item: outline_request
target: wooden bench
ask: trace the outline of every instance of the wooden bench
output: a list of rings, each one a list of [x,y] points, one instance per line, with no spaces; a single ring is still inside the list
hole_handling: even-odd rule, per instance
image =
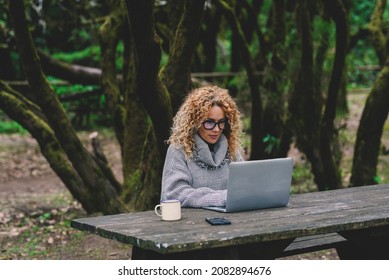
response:
[[[328,234],[323,234],[311,236],[296,238],[282,253],[280,257],[285,257],[289,256],[302,254],[329,249],[336,249],[346,244],[347,240],[343,237],[336,233],[330,233]]]
[[[335,247],[340,259],[389,259],[389,185],[369,186],[293,195],[287,207],[223,214],[201,209],[182,209],[182,220],[173,222],[164,222],[151,211],[77,219],[72,221],[72,227],[108,238],[116,240],[133,246],[133,259],[219,259],[223,258],[258,259],[271,259]],[[205,217],[227,216],[231,221],[232,225],[211,226],[205,222]]]

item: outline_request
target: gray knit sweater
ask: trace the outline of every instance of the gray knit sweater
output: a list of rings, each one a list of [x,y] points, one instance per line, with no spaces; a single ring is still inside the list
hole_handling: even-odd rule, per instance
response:
[[[193,159],[188,159],[182,149],[170,145],[167,152],[162,178],[162,185],[161,200],[174,199],[178,199],[183,207],[223,206],[226,200],[229,169],[228,167],[231,160],[228,151],[228,144],[227,139],[223,133],[213,148],[213,152],[211,152],[209,146],[197,133],[195,136],[195,147]],[[241,162],[243,157],[239,154],[236,159]]]

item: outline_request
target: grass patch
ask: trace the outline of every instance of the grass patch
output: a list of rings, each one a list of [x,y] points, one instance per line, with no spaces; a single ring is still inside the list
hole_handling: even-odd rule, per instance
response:
[[[293,194],[309,192],[317,191],[317,187],[314,182],[314,178],[311,172],[310,164],[306,162],[299,162],[301,163],[296,163],[293,169],[292,178],[292,182],[291,193]]]

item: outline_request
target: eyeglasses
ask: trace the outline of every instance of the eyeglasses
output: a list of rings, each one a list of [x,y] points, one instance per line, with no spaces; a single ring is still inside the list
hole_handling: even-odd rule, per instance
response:
[[[203,127],[207,130],[213,130],[217,124],[220,130],[224,130],[226,127],[228,123],[226,119],[223,119],[216,122],[212,120],[206,120],[202,123]]]

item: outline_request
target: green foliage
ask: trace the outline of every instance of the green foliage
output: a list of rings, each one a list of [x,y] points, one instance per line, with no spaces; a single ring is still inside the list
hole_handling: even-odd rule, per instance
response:
[[[352,49],[350,54],[348,58],[348,84],[349,88],[371,87],[377,76],[379,70],[363,70],[362,67],[367,66],[378,65],[378,59],[374,50],[371,45],[370,41],[359,41],[356,47]]]
[[[40,223],[44,223],[46,221],[50,220],[50,219],[52,216],[53,215],[49,212],[48,212],[41,214],[38,218]]]
[[[359,40],[354,48],[352,48],[348,57],[348,88],[371,87],[377,75],[377,71],[373,71],[361,70],[361,66],[378,65],[378,59],[372,46],[369,36],[366,37]],[[350,28],[351,36],[355,34],[361,29],[366,27],[370,20],[375,5],[375,1],[353,0],[350,15]]]
[[[162,69],[165,65],[166,67],[166,65],[168,61],[168,57],[169,57],[167,53],[163,51],[162,50],[162,54],[160,64],[160,68]]]
[[[226,88],[227,87],[228,88],[230,93],[234,96],[238,96],[238,98],[240,98],[242,103],[249,102],[250,102],[250,97],[248,93],[249,89],[249,87],[246,73],[242,71],[238,74],[234,76],[230,79],[228,79]]]
[[[272,152],[273,151],[278,148],[280,143],[280,139],[272,135],[268,134],[263,138],[262,142],[266,144],[265,151],[267,154],[271,154]]]
[[[100,55],[100,50],[99,46],[95,45],[88,47],[79,51],[69,52],[70,53],[64,52],[58,52],[53,54],[52,56],[57,59],[68,63],[75,63],[79,61],[88,60],[90,60],[98,64],[99,63]]]
[[[294,164],[294,166],[292,176],[292,182],[291,193],[301,193],[317,191],[317,187],[313,181],[313,175],[311,171],[310,165],[308,162],[304,161],[299,161]]]
[[[117,48],[116,65],[117,69],[122,69],[123,65],[123,57],[124,49],[124,45],[122,41],[120,41]]]
[[[82,93],[94,92],[93,93],[78,100],[74,100],[67,102],[62,101],[62,104],[72,122],[73,126],[77,129],[94,129],[109,126],[111,122],[110,116],[107,112],[105,95],[99,91],[101,87],[94,85],[68,84],[64,84],[59,80],[49,76],[49,81],[51,82],[55,92],[61,97],[64,96],[69,96]]]
[[[21,125],[14,121],[6,120],[4,120],[0,118],[0,134],[11,134],[15,133],[22,134],[26,133],[26,131]]]
[[[71,64],[83,63],[87,65],[95,65],[95,67],[99,67],[100,59],[100,47],[97,45],[93,45],[78,51],[68,52],[58,52],[53,54],[52,56],[57,59],[64,62]],[[122,40],[118,45],[117,49],[116,62],[116,66],[118,71],[122,69],[123,63],[123,58],[124,46]]]
[[[230,65],[231,45],[231,40],[227,39],[221,39],[221,38],[217,41],[219,42],[217,48],[217,57],[216,61],[219,62],[216,64],[215,71],[218,72],[229,72],[231,67]]]
[[[97,86],[91,85],[71,84],[61,84],[62,81],[53,77],[48,77],[48,80],[51,82],[55,92],[59,95],[69,95],[80,92],[91,91],[99,87]]]
[[[379,176],[374,176],[374,181],[377,185],[378,184],[382,183],[382,178]]]
[[[354,0],[353,0],[351,4],[352,4],[350,16],[350,28],[351,33],[353,33],[357,32],[359,28],[363,27],[367,24],[369,23],[375,4],[376,1]]]
[[[261,13],[258,15],[258,19],[259,25],[264,33],[268,32],[267,31],[268,23],[267,25],[268,20],[268,16],[271,8],[272,2],[271,0],[265,0],[264,2],[263,0],[263,5],[261,9]]]

